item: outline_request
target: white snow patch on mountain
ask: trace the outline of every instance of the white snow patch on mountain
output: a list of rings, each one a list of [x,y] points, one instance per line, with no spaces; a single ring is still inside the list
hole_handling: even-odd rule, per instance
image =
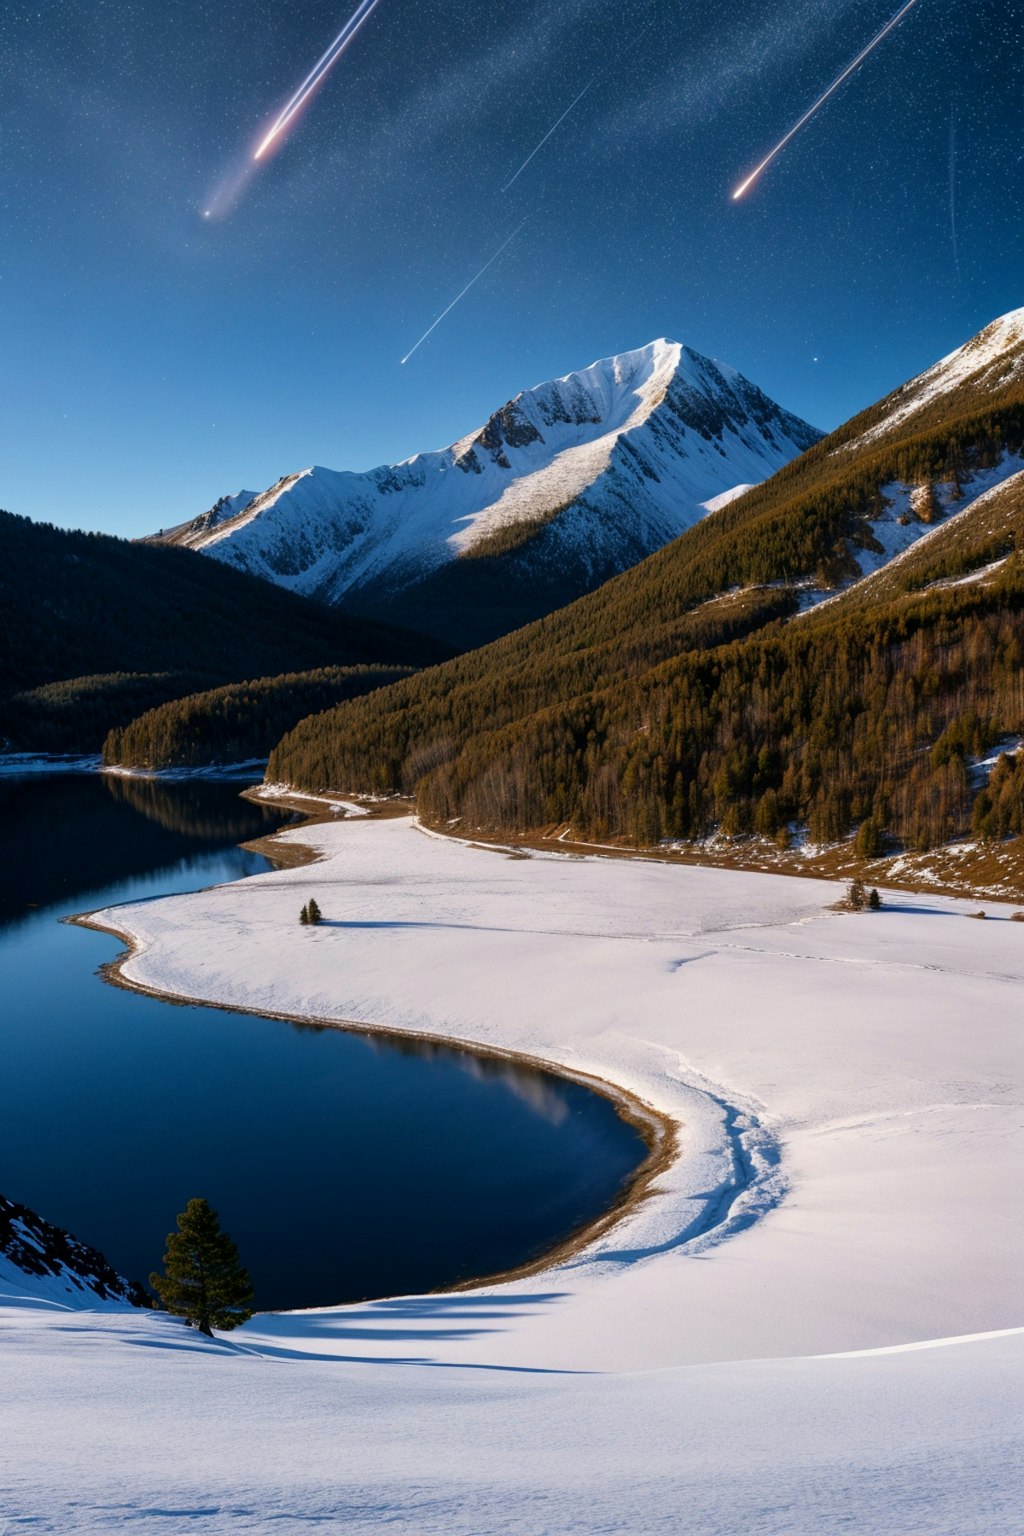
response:
[[[939,521],[924,523],[919,516],[928,487],[894,482],[881,487],[882,509],[867,525],[878,549],[856,547],[851,550],[862,577],[835,593],[816,587],[804,587],[801,593],[801,613],[821,609],[842,596],[861,580],[898,570],[909,554],[940,534],[968,510],[983,508],[987,499],[995,496],[1024,473],[1024,455],[1007,453],[995,464],[964,478],[958,491],[952,483],[938,483],[932,487]],[[982,580],[1003,562],[997,561],[986,571],[979,571],[944,585],[959,585]]]
[[[703,510],[707,513],[717,511],[734,501],[755,487],[750,483],[741,483],[724,492],[701,503]]]
[[[886,435],[941,396],[949,393],[976,376],[980,376],[987,387],[1001,387],[1024,375],[1024,307],[1000,317],[964,344],[900,388],[891,398],[890,408],[879,423],[840,449],[840,453],[852,453]]]
[[[626,564],[656,549],[712,510],[770,474],[815,442],[821,434],[778,406],[734,370],[666,339],[523,392],[494,414],[484,427],[448,447],[361,474],[314,467],[287,476],[232,515],[175,532],[180,542],[301,592],[335,601],[381,580],[396,589],[475,549],[510,526],[548,523],[571,505],[577,515],[564,521],[563,537],[598,563],[599,555]]]

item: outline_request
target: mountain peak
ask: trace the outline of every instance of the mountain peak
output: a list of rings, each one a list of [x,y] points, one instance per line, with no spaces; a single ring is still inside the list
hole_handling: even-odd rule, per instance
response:
[[[534,617],[542,587],[553,594],[541,611],[571,599],[651,553],[743,488],[762,480],[819,439],[818,431],[784,410],[733,368],[663,337],[522,391],[505,402],[480,428],[446,448],[359,474],[316,467],[287,476],[231,513],[197,519],[171,534],[179,542],[308,595],[388,615],[440,634],[433,620],[408,611],[410,592],[448,566],[473,556],[479,585],[480,557],[526,559],[522,618]],[[445,639],[457,641],[458,614],[444,613]]]

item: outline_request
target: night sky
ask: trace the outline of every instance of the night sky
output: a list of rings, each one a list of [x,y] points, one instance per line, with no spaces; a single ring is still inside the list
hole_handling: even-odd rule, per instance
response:
[[[356,0],[4,0],[0,23],[0,505],[38,519],[135,535],[181,520],[242,486],[256,490],[311,462],[358,470],[445,444],[470,430],[517,390],[666,334],[733,364],[790,409],[829,429],[1024,300],[1024,0],[921,0],[738,204],[730,192],[898,8],[898,0],[524,0],[381,0],[360,34],[226,211],[224,188],[240,179],[258,141],[349,16]],[[404,367],[400,358],[524,218],[520,234]],[[500,189],[589,80],[590,90],[506,194]]]

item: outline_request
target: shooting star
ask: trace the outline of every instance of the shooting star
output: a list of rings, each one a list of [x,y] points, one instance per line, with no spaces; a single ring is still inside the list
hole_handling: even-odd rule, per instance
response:
[[[401,360],[403,367],[423,343],[444,319],[496,261],[525,225],[527,218],[523,220],[466,286],[436,319]]]
[[[381,0],[363,0],[354,13],[290,99],[253,153],[253,161],[259,161],[289,125],[309,97],[317,88],[356,36]]]
[[[911,9],[917,4],[917,0],[907,1],[794,125],[754,170],[732,193],[732,201],[740,200],[800,130],[819,110],[875,49],[899,24]]]
[[[594,82],[592,78],[584,88],[557,120],[540,141],[512,177],[501,189],[504,194],[514,183],[591,88]]]

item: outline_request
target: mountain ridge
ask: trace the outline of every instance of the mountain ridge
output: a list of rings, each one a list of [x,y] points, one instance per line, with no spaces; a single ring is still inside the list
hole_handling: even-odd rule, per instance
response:
[[[312,467],[288,476],[226,516],[210,512],[161,536],[316,598],[455,639],[452,615],[475,644],[497,597],[507,610],[510,586],[523,588],[519,603],[499,621],[507,629],[536,616],[529,589],[538,579],[545,589],[552,569],[562,573],[542,611],[550,611],[659,548],[745,486],[760,481],[820,439],[819,431],[785,410],[734,369],[663,338],[518,393],[476,429],[447,447],[361,473]],[[468,558],[496,562],[487,576],[447,569]],[[492,591],[477,590],[490,576]]]

